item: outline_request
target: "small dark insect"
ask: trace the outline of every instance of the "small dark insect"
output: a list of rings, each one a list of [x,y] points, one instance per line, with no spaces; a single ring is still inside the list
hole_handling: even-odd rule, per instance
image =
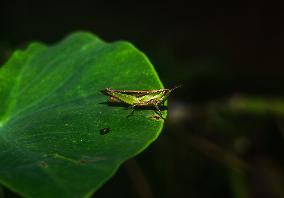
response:
[[[100,134],[103,135],[104,135],[110,132],[110,128],[103,128],[101,129],[100,130]]]

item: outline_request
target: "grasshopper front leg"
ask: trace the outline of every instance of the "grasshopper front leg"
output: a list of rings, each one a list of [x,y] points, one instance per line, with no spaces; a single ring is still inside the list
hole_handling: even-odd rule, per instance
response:
[[[156,110],[158,115],[163,119],[165,120],[165,119],[162,114],[161,110],[160,110],[158,105],[156,103],[154,106]]]

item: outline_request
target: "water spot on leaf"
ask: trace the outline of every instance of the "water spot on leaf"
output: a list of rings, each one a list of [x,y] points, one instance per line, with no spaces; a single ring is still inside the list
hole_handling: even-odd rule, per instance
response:
[[[44,161],[40,161],[39,164],[40,167],[44,168],[48,168],[48,164]]]

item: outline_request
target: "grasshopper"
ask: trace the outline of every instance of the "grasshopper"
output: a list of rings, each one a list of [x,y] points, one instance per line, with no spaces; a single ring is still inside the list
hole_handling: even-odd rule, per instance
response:
[[[169,96],[171,92],[181,86],[176,86],[175,88],[169,89],[147,90],[114,90],[110,88],[106,88],[100,92],[108,96],[109,96],[108,101],[111,103],[121,103],[129,105],[132,110],[132,115],[136,107],[154,107],[157,111],[159,115],[163,118],[159,106],[162,106]]]

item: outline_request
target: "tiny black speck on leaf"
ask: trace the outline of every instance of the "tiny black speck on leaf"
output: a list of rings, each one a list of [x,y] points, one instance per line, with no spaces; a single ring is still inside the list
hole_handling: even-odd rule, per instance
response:
[[[161,117],[156,115],[152,117],[155,119],[158,120],[162,119],[161,118]]]
[[[110,132],[110,128],[103,128],[101,129],[100,130],[100,134],[103,135],[104,135]]]

